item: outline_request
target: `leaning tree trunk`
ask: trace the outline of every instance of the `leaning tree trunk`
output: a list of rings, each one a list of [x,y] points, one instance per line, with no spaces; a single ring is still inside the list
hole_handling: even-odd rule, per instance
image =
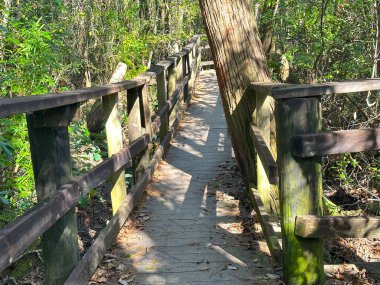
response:
[[[263,82],[270,81],[269,74],[253,11],[251,9],[248,0],[200,0],[201,8],[206,28],[207,35],[213,56],[216,71],[224,110],[236,158],[242,173],[247,183],[256,182],[255,154],[249,133],[249,127],[253,118],[255,107],[255,99],[249,91],[248,87],[251,82]]]

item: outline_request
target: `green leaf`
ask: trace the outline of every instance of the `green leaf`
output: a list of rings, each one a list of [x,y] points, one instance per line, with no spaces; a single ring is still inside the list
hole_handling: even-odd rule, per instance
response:
[[[1,202],[5,205],[10,205],[10,201],[6,198],[5,197],[1,197]]]
[[[94,160],[97,162],[101,160],[101,157],[99,153],[94,153],[93,156]]]

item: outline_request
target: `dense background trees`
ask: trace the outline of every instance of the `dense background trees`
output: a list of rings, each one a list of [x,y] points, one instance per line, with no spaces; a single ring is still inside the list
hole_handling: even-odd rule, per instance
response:
[[[203,25],[197,1],[185,0],[135,0],[95,1],[61,0],[47,1],[3,0],[0,4],[0,91],[1,97],[28,96],[107,83],[118,62],[125,62],[128,67],[126,78],[131,78],[175,50],[193,34],[203,32]],[[250,2],[255,15],[272,78],[276,81],[303,83],[329,81],[377,76],[379,72],[379,0],[362,1],[332,0],[257,0]],[[17,116],[0,120],[0,208],[27,209],[33,202],[33,178],[25,120],[23,116]],[[375,93],[326,97],[324,107],[324,129],[344,129],[379,125],[378,101]],[[360,188],[376,189],[380,176],[377,153],[354,155],[342,155],[326,162],[330,170],[325,176],[327,187],[337,186],[348,192],[352,184]],[[91,144],[93,139],[84,124],[75,124],[71,127],[73,148],[80,156],[84,152],[88,157],[89,163],[100,159],[102,148]],[[3,221],[9,218],[0,217]]]
[[[201,25],[197,2],[187,0],[161,0],[149,1],[139,0],[89,1],[65,0],[43,1],[3,0],[0,4],[0,97],[29,96],[107,83],[118,62],[125,62],[128,67],[126,78],[129,79],[146,70],[149,66],[175,51],[194,34],[200,31]],[[27,209],[34,200],[34,186],[25,119],[23,115],[0,120],[0,208],[13,207],[20,209]],[[99,160],[100,150],[98,146],[83,149],[82,143],[92,143],[85,124],[72,125],[73,148],[88,154],[90,160]],[[7,216],[0,220],[8,220]]]

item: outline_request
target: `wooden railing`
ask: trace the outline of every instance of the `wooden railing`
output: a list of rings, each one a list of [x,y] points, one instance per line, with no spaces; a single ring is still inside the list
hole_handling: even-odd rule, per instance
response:
[[[0,230],[0,272],[8,267],[41,235],[45,267],[45,284],[87,284],[93,273],[147,186],[175,131],[191,96],[191,92],[200,62],[200,38],[196,36],[180,52],[169,57],[134,79],[104,86],[39,96],[5,99],[0,99],[0,118],[18,114],[27,113],[27,119],[38,202],[32,209]],[[109,158],[81,176],[71,178],[71,160],[68,127],[78,110],[81,102],[101,97],[103,103]],[[91,190],[107,180],[112,184],[111,198],[114,216],[78,263],[78,242],[75,209],[79,199]],[[128,135],[130,143],[128,147],[123,146],[118,102],[121,91],[127,91]],[[148,101],[148,84],[157,84],[158,113],[152,122],[150,107]],[[124,168],[133,166],[136,182],[131,191],[127,194],[124,177]],[[160,143],[151,160],[147,147],[152,141],[152,136],[158,133]]]
[[[364,80],[319,84],[295,85],[268,83],[254,83],[250,85],[256,96],[256,122],[251,127],[252,142],[255,146],[258,155],[257,184],[257,189],[251,189],[254,197],[254,201],[270,250],[277,261],[284,263],[284,280],[286,284],[322,284],[324,276],[323,263],[323,239],[330,239],[338,237],[353,237],[380,238],[380,218],[323,216],[322,197],[323,199],[321,162],[322,156],[341,153],[380,150],[380,129],[348,130],[333,132],[321,132],[322,128],[321,96],[342,93],[371,91],[380,89],[380,79],[368,79]],[[268,212],[268,193],[271,184],[279,185],[280,202],[280,217],[282,237],[282,253],[280,247],[280,243],[271,223],[271,216]],[[270,148],[270,116],[275,116],[276,128],[276,138],[277,162]],[[274,99],[275,113],[271,106]]]

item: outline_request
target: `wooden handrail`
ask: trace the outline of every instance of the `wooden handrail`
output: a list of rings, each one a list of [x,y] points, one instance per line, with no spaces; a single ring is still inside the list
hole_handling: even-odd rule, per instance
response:
[[[296,219],[296,223],[295,234],[304,238],[316,238],[333,239],[342,237],[345,238],[380,238],[380,217],[342,216],[319,216],[308,215],[304,216],[298,216]]]
[[[24,97],[6,98],[0,98],[0,118],[18,114],[27,113],[54,108],[83,102],[92,99],[113,94],[124,91],[133,89],[148,83],[159,74],[166,71],[171,66],[179,59],[190,53],[192,48],[197,44],[197,38],[193,38],[191,42],[187,45],[179,52],[158,63],[147,71],[133,79],[117,83],[82,89],[62,92],[55,94],[48,94]]]
[[[344,153],[362,152],[376,150],[380,150],[380,128],[375,129],[366,129],[346,130],[330,132],[324,132],[312,134],[306,134],[294,136],[293,141],[293,155],[301,157],[307,157],[320,156]]]
[[[95,98],[107,96],[104,104],[112,115],[112,121],[118,118],[118,98],[117,93],[126,90],[138,93],[133,94],[142,97],[143,105],[137,105],[140,110],[134,109],[134,115],[140,121],[139,135],[133,134],[133,141],[128,147],[118,150],[110,157],[83,175],[72,179],[57,190],[51,189],[52,194],[37,204],[25,214],[11,222],[0,231],[0,272],[8,266],[33,242],[47,230],[68,213],[76,204],[81,196],[86,195],[90,190],[115,175],[120,175],[120,171],[129,165],[131,161],[141,154],[149,160],[149,154],[146,147],[152,142],[152,136],[160,131],[162,135],[160,145],[148,166],[143,168],[141,176],[134,188],[137,192],[128,195],[122,203],[127,209],[120,209],[118,205],[111,225],[105,228],[107,238],[117,233],[144,190],[178,126],[184,110],[191,97],[189,93],[189,87],[193,87],[194,81],[200,62],[200,38],[196,36],[181,51],[160,62],[141,75],[131,80],[108,85],[47,95],[6,99],[0,99],[0,117],[5,117],[17,114],[28,113],[28,120],[29,135],[33,137],[35,166],[40,168],[40,162],[36,160],[36,156],[43,150],[44,145],[40,144],[38,135],[49,129],[50,140],[57,139],[63,142],[62,147],[69,143],[67,136],[63,139],[60,135],[67,133],[67,128],[80,102]],[[152,123],[151,121],[150,108],[147,104],[147,85],[153,77],[160,78],[161,88],[158,92],[158,96],[165,95],[165,100]],[[171,70],[172,74],[176,79],[171,92],[167,92],[166,76],[167,70]],[[165,129],[161,128],[162,123],[167,121],[171,112],[173,120],[172,125]],[[121,132],[120,126],[110,125],[109,134],[112,135],[112,129]],[[51,147],[53,140],[46,143]],[[58,130],[50,133],[50,130]]]
[[[249,86],[254,90],[269,95],[276,99],[298,98],[328,95],[337,94],[361,92],[365,92],[369,91],[380,90],[380,79],[363,79],[359,80],[355,80],[338,82],[333,82],[309,84],[292,84],[292,85],[272,82],[266,83],[254,82]]]
[[[278,169],[277,164],[270,151],[270,150],[262,136],[259,129],[251,124],[251,137],[255,147],[257,153],[260,158],[262,164],[263,164],[265,172],[266,172],[269,182],[274,185],[278,185],[279,181],[278,174]]]

